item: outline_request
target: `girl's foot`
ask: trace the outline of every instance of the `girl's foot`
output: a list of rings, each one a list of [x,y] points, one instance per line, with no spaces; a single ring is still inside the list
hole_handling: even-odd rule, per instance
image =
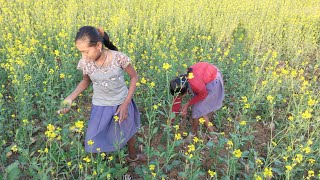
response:
[[[128,156],[126,157],[126,161],[130,163],[135,162],[146,162],[147,160],[147,156],[143,154],[138,154],[137,153],[136,158],[132,159]]]

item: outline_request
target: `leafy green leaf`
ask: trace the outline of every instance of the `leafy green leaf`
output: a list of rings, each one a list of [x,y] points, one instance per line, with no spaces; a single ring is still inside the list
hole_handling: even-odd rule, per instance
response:
[[[206,146],[211,147],[213,147],[215,145],[212,141],[208,141],[206,145]]]
[[[15,161],[15,162],[11,164],[7,167],[5,171],[6,171],[8,179],[11,180],[19,179],[21,171],[20,172],[19,163],[20,165],[19,161]]]
[[[154,128],[152,133],[155,134],[157,133],[158,129],[158,127],[156,127]]]
[[[285,172],[281,171],[281,169],[272,167],[272,171],[276,172],[279,176],[284,175],[284,173]]]
[[[178,175],[179,173],[179,177],[187,177],[187,174],[184,172],[179,172]]]

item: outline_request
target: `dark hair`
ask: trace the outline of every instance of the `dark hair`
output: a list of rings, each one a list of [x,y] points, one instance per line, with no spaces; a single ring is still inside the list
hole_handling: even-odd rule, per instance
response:
[[[177,94],[180,95],[185,95],[183,94],[187,93],[188,87],[188,83],[186,75],[185,74],[183,75],[179,75],[181,76],[177,77],[170,81],[170,93],[173,95]]]
[[[96,29],[95,27],[89,26],[82,26],[78,31],[75,38],[75,41],[82,39],[88,39],[89,41],[89,46],[93,46],[97,44],[98,42],[102,42],[108,49],[113,50],[118,50],[116,46],[114,46],[112,42],[111,42],[107,33],[102,30],[104,29],[100,28]]]

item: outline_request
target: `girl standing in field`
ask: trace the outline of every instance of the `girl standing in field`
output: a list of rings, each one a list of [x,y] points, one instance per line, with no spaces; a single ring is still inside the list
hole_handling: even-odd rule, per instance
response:
[[[103,152],[110,152],[118,150],[126,144],[128,145],[129,156],[126,158],[128,162],[141,161],[146,161],[146,156],[142,154],[137,154],[135,147],[135,135],[140,125],[140,115],[136,105],[132,98],[136,88],[136,83],[138,80],[138,75],[134,68],[130,63],[130,58],[123,53],[119,52],[115,46],[111,43],[108,36],[101,28],[97,29],[91,26],[83,26],[78,31],[75,40],[76,47],[81,52],[82,56],[76,68],[82,70],[83,74],[83,79],[69,96],[65,98],[64,102],[66,102],[70,107],[61,109],[57,113],[67,113],[70,109],[73,100],[89,86],[92,81],[93,87],[93,93],[91,114],[85,137],[85,150],[92,153]],[[130,85],[128,90],[125,82],[123,70],[130,76]],[[103,49],[103,44],[107,47]]]
[[[172,111],[176,113],[180,111],[182,99],[187,93],[189,91],[193,93],[192,99],[182,106],[181,111],[182,116],[185,117],[189,106],[192,106],[192,116],[193,120],[192,127],[192,131],[188,138],[189,140],[198,133],[199,119],[204,121],[204,123],[210,133],[209,137],[215,142],[218,142],[217,136],[214,135],[210,132],[214,132],[212,124],[209,120],[208,114],[217,110],[222,107],[222,103],[224,99],[224,89],[223,78],[218,68],[215,66],[206,62],[199,62],[189,67],[187,73],[188,74],[181,75],[177,77],[170,81],[170,91],[172,95],[176,96],[174,102],[173,106]]]

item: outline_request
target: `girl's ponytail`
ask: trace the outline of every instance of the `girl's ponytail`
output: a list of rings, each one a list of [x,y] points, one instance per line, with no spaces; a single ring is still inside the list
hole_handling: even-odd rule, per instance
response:
[[[105,32],[104,31],[102,27],[99,27],[97,30],[102,38],[103,39],[103,43],[108,49],[118,51],[118,48],[114,45],[113,44],[110,40],[110,39],[107,33]]]

